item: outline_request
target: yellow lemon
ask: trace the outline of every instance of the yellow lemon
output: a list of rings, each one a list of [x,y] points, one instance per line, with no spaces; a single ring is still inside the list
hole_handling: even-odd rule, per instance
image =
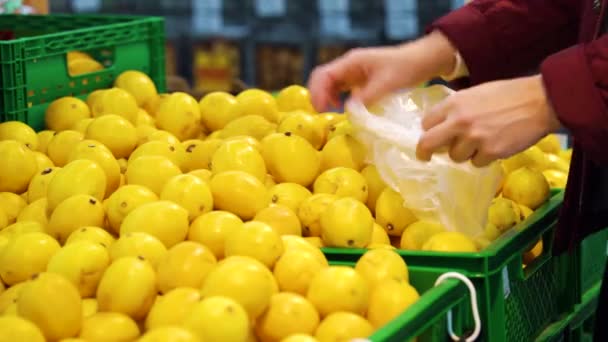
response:
[[[181,167],[184,172],[188,172],[193,171],[199,169],[198,161],[193,156],[193,151],[198,147],[203,144],[204,140],[196,139],[191,139],[185,141],[181,143],[181,149],[183,152],[183,159],[181,165]]]
[[[305,139],[289,132],[283,133],[275,133],[267,136],[261,141],[262,154],[270,174],[279,182],[290,182],[299,184],[306,187],[313,183],[320,171],[321,163],[321,159],[317,150]]]
[[[94,119],[92,118],[84,118],[86,119],[82,119],[77,122],[72,126],[68,129],[71,130],[76,131],[84,135],[85,134],[87,129],[90,124]]]
[[[266,168],[263,157],[258,150],[245,141],[239,140],[231,140],[227,141],[224,141],[214,153],[211,160],[211,171],[215,174],[227,171],[241,171],[246,172],[256,177],[261,181],[264,181],[266,176]]]
[[[335,312],[324,319],[320,324],[315,333],[315,337],[320,341],[351,341],[358,338],[364,338],[368,337],[373,333],[374,329],[371,323],[360,315],[349,312]]]
[[[229,93],[217,91],[218,92],[212,92],[206,95],[200,100],[199,105],[202,122],[209,130],[214,131],[221,130],[231,121],[240,116],[240,114],[237,110],[237,101],[235,97]]]
[[[48,156],[54,164],[54,165],[62,167],[67,164],[69,156],[71,152],[75,145],[84,139],[84,137],[82,133],[72,130],[65,130],[60,132],[53,136],[49,143],[47,147],[47,154]]]
[[[132,124],[136,124],[138,108],[136,99],[128,92],[120,88],[114,87],[102,91],[92,98],[90,106],[92,115],[94,117],[100,117],[106,115],[119,115],[127,120]]]
[[[261,92],[251,93],[242,92],[236,96],[236,110],[239,114],[240,118],[247,115],[256,115],[262,117],[271,122],[277,122],[279,115],[278,107],[276,101],[272,95],[266,92]]]
[[[115,239],[110,233],[102,228],[93,226],[85,226],[76,230],[69,235],[65,243],[65,246],[69,245],[73,243],[84,241],[88,241],[101,246],[107,249],[111,247],[114,243]]]
[[[169,132],[182,141],[195,138],[201,133],[201,116],[198,103],[193,97],[188,94],[180,92],[175,92],[170,95],[161,101],[156,113],[156,124],[158,128]]]
[[[357,171],[361,170],[364,166],[366,153],[365,148],[362,144],[349,135],[340,135],[328,141],[323,148],[321,152],[321,169],[326,170],[337,167],[346,167],[351,168]]]
[[[314,193],[325,193],[334,194],[340,197],[352,197],[363,203],[366,203],[368,195],[368,187],[364,177],[354,169],[345,167],[338,167],[329,169],[320,174],[314,183]]]
[[[541,172],[527,167],[523,167],[512,172],[506,177],[503,188],[503,196],[515,202],[526,206],[533,210],[536,209],[546,202],[550,195],[550,187],[548,182]]]
[[[499,197],[493,199],[488,210],[488,222],[495,226],[500,232],[504,232],[519,223],[521,219],[519,206],[515,202],[503,197]]]
[[[297,293],[302,295],[306,295],[311,282],[317,273],[328,266],[327,260],[319,257],[311,251],[306,249],[287,249],[275,264],[273,273],[281,291]]]
[[[27,233],[36,232],[45,233],[45,227],[37,221],[21,221],[7,226],[0,231],[0,235],[7,239],[6,243],[16,236],[21,235]]]
[[[198,217],[191,223],[188,234],[188,240],[198,242],[208,247],[218,260],[224,258],[225,239],[232,234],[243,225],[243,221],[238,216],[226,211],[212,211]]]
[[[177,244],[170,249],[159,262],[157,268],[157,279],[158,287],[161,293],[166,293],[175,288],[182,287],[187,287],[200,288],[202,285],[207,275],[216,265],[216,259],[212,252],[205,246],[199,243],[191,241],[185,241]]]
[[[411,211],[405,205],[403,199],[399,193],[389,187],[386,187],[379,196],[376,202],[376,222],[385,229],[390,236],[401,236],[406,227],[418,220]]]
[[[227,171],[216,174],[212,177],[210,184],[214,205],[216,209],[230,211],[245,220],[252,219],[257,213],[268,205],[269,201],[267,191],[263,183],[254,176],[248,173],[241,171]]]
[[[28,221],[35,221],[39,223],[45,228],[48,222],[47,211],[47,201],[46,197],[32,202],[22,210],[19,214],[17,218],[17,222]],[[5,212],[2,210],[3,214]],[[0,227],[2,227],[1,223]],[[8,218],[7,221],[8,224]]]
[[[90,109],[85,102],[75,97],[62,97],[51,102],[45,112],[45,121],[47,129],[58,132],[71,129],[71,127],[79,121],[91,117]]]
[[[212,177],[212,173],[210,170],[204,169],[200,169],[198,170],[194,170],[187,173],[198,178],[204,182],[208,184],[209,184]]]
[[[195,305],[201,300],[199,288],[182,287],[178,287],[157,298],[146,318],[145,324],[146,330],[155,329],[163,326],[180,325],[190,313]]]
[[[54,167],[54,165],[52,161],[51,161],[49,157],[42,153],[34,150],[33,154],[36,160],[37,168],[37,172],[40,172],[45,169],[48,168]]]
[[[136,127],[144,125],[152,127],[155,127],[155,118],[149,114],[143,109],[139,108],[135,125]]]
[[[163,243],[156,237],[150,234],[142,232],[132,232],[120,236],[108,249],[111,260],[113,262],[123,257],[142,257],[148,261],[155,269],[167,253],[167,249]]]
[[[313,334],[320,322],[320,318],[318,313],[312,303],[308,299],[298,294],[286,292],[273,295],[268,308],[258,320],[256,326],[259,335],[265,341],[278,341],[291,335],[296,333]]]
[[[82,321],[82,303],[77,289],[71,282],[62,276],[54,273],[45,272],[39,274],[31,281],[26,284],[21,291],[17,303],[17,309],[19,316],[31,321],[39,327],[48,340],[53,341],[64,338],[76,336],[81,327]]]
[[[50,181],[56,174],[60,168],[52,167],[43,170],[35,174],[29,184],[27,193],[28,197],[28,202],[31,203],[38,200],[38,199],[45,198],[47,194],[47,188]]]
[[[96,297],[98,301],[99,311],[109,311],[126,314],[135,320],[144,318],[152,305],[156,295],[156,276],[153,268],[150,263],[141,257],[124,257],[114,261],[105,271],[97,289]]]
[[[35,131],[30,127],[24,123],[17,121],[8,121],[0,123],[0,141],[5,140],[15,140],[21,142],[31,150],[33,151],[37,151],[39,142],[38,141],[38,137]]]
[[[570,165],[569,161],[567,161],[558,156],[559,155],[552,154],[546,153],[547,170],[543,170],[543,172],[549,170],[553,170],[560,171],[566,173],[570,172],[569,171]]]
[[[524,252],[523,257],[522,255],[522,260],[524,264],[529,264],[531,263],[542,254],[543,250],[543,242],[541,238],[537,243],[534,244],[532,248]]]
[[[211,169],[211,164],[212,158],[215,153],[223,143],[223,140],[214,138],[208,139],[196,145],[192,148],[186,149],[186,158],[189,162],[188,163],[190,170],[205,169]]]
[[[84,226],[102,226],[104,222],[105,214],[102,202],[91,196],[82,194],[77,194],[66,199],[59,204],[53,211],[51,215],[46,229],[48,234],[56,238],[59,242],[63,243],[71,233]]]
[[[299,211],[300,205],[308,198],[313,195],[308,189],[301,185],[296,183],[281,183],[273,186],[269,189],[268,194],[271,203],[278,205],[283,205],[289,208],[295,212]]]
[[[94,298],[87,298],[82,300],[82,305],[83,311],[82,309],[83,317],[85,319],[97,313],[98,308],[98,304],[96,299]]]
[[[61,169],[56,171],[56,174],[50,181],[47,188],[48,212],[52,213],[58,205],[66,199],[72,196],[81,194],[90,196],[101,202],[104,198],[106,185],[106,177],[102,168],[96,163],[90,160],[81,159],[70,162]]]
[[[281,89],[277,95],[276,101],[278,106],[279,110],[284,112],[298,110],[302,110],[314,113],[315,111],[310,99],[310,92],[305,87],[298,85],[291,85]]]
[[[124,219],[120,228],[120,236],[133,232],[144,232],[150,234],[158,238],[168,249],[186,238],[189,226],[188,215],[187,211],[173,202],[162,200],[143,204],[132,210]]]
[[[259,115],[243,115],[231,121],[220,131],[219,138],[223,139],[234,136],[242,136],[244,135],[251,136],[259,140],[270,134],[275,132],[276,128],[276,124]]]
[[[325,211],[328,206],[339,198],[338,196],[331,194],[320,193],[308,197],[302,201],[298,211],[298,216],[301,222],[305,236],[321,237],[321,227],[320,220],[321,214]]]
[[[165,326],[158,328],[152,329],[146,332],[137,342],[200,342],[197,336],[193,333],[185,328],[177,326]]]
[[[70,154],[68,161],[69,162],[80,159],[87,159],[98,163],[105,173],[107,182],[105,194],[108,196],[114,192],[120,185],[120,166],[110,150],[101,143],[91,140],[83,140],[76,145]]]
[[[477,248],[473,241],[464,234],[457,232],[450,231],[448,232],[441,232],[436,234],[429,238],[422,248],[422,250],[428,251],[445,252],[477,252]]]
[[[362,202],[350,197],[344,197],[336,200],[328,205],[327,209],[320,215],[321,235],[323,241],[327,246],[336,247],[362,248],[368,245],[371,241],[374,221],[370,211]]]
[[[142,185],[152,190],[155,194],[160,195],[163,187],[173,177],[181,174],[181,170],[168,158],[160,156],[144,156],[136,159],[129,163],[125,174],[127,184],[133,184]]]
[[[313,236],[315,237],[304,237],[304,241],[305,240],[312,245],[318,248],[322,248],[325,247],[325,246],[321,238],[319,237]]]
[[[282,254],[284,250],[283,242],[279,234],[267,224],[262,222],[253,221],[244,223],[244,224],[230,235],[226,237],[225,244],[225,257],[238,255],[243,256],[248,256],[257,259],[269,268],[272,268],[278,259]]]
[[[294,211],[288,207],[283,205],[276,205],[274,204],[259,211],[254,218],[254,221],[264,222],[274,229],[279,235],[295,235],[302,236],[302,230],[300,221]]]
[[[68,59],[68,72],[70,76],[76,76],[80,75],[94,72],[99,71],[104,69],[103,65],[97,61],[91,58],[80,58],[76,59]]]
[[[111,262],[106,248],[99,244],[88,241],[79,241],[65,246],[52,257],[49,262],[47,268],[47,272],[60,274],[73,283],[77,287],[82,298],[94,296],[98,285],[104,272]]]
[[[142,72],[134,70],[123,71],[115,80],[113,84],[117,87],[125,90],[131,94],[135,99],[138,106],[142,107],[151,104],[158,96],[158,92],[154,83],[149,76]]]
[[[303,334],[293,334],[281,340],[280,342],[320,342],[314,337],[309,335]]]
[[[522,167],[528,167],[537,171],[541,172],[547,168],[547,161],[546,154],[537,146],[532,146],[527,149],[509,158],[502,161],[502,164],[507,175],[516,170]]]
[[[323,269],[314,276],[311,282],[307,293],[307,297],[314,305],[318,310],[322,317],[327,316],[332,313],[342,311],[346,311],[358,314],[363,314],[367,311],[370,289],[366,279],[351,267],[343,266],[331,266]]]
[[[48,145],[55,133],[55,131],[51,130],[43,130],[37,133],[38,139],[38,147],[37,151],[46,154]]]
[[[106,208],[109,225],[117,235],[120,231],[120,226],[125,217],[134,209],[143,204],[153,202],[159,199],[157,195],[151,190],[141,185],[132,184],[130,185],[126,185],[120,188],[115,192],[111,194],[107,200],[107,204]]]
[[[534,213],[534,211],[526,206],[522,205],[519,205],[521,217],[520,216],[521,220],[527,219],[528,217]]]
[[[140,334],[139,328],[134,320],[125,314],[117,312],[98,312],[83,320],[82,327],[79,336],[86,341],[94,342],[111,341],[132,341],[137,338]]]
[[[27,206],[27,202],[23,198],[18,195],[14,193],[8,192],[0,192],[0,206],[7,215],[8,223],[14,223],[17,217],[21,211]]]
[[[248,144],[256,149],[256,150],[261,151],[262,149],[261,143],[255,138],[251,136],[244,135],[240,136],[236,135],[238,136],[232,136],[224,139],[224,141],[240,141]]]
[[[37,166],[36,159],[32,151],[23,144],[13,140],[0,141],[0,153],[2,160],[0,164],[0,191],[3,192],[23,193],[27,188],[31,180],[34,176],[37,170]]]
[[[368,207],[374,214],[375,212],[377,199],[386,187],[386,185],[382,179],[375,165],[368,165],[361,170],[361,174],[365,179],[368,186],[368,197],[366,203]]]
[[[45,270],[49,261],[61,248],[58,242],[49,235],[39,232],[31,232],[18,235],[13,238],[8,243],[2,250],[0,254],[0,276],[5,284],[10,286],[26,280],[32,277],[32,276]]]
[[[40,330],[35,324],[28,320],[17,316],[8,316],[0,316],[0,342],[15,342],[19,341],[28,342],[45,342],[44,336]]]
[[[344,135],[350,135],[353,133],[353,129],[352,124],[347,120],[345,119],[329,125],[328,130],[329,130],[327,138],[327,141],[331,141],[333,138]]]
[[[242,305],[235,300],[226,296],[217,295],[210,296],[195,304],[191,312],[185,319],[183,323],[184,327],[196,335],[200,341],[220,341],[233,342],[246,341],[250,328],[250,319]]]
[[[277,292],[278,286],[272,274],[265,265],[253,258],[244,256],[232,256],[220,261],[217,265],[208,275],[201,289],[201,293],[204,298],[219,296],[229,297],[242,305],[251,320],[255,319],[261,315],[269,305],[271,296]]]
[[[407,250],[420,250],[425,243],[434,235],[445,231],[445,228],[440,224],[436,222],[426,221],[417,221],[407,226],[407,228],[403,231],[400,242],[400,248]]]
[[[10,287],[0,294],[0,313],[5,314],[11,305],[16,305],[19,295],[24,286],[30,281],[26,279],[26,281],[18,283]]]
[[[368,247],[369,249],[372,244],[389,245],[391,244],[390,239],[386,231],[379,225],[375,222],[374,223],[372,232],[372,236],[370,244]]]
[[[572,154],[572,148],[568,148],[570,149],[560,151],[558,155],[563,159],[568,162],[572,161],[571,160]]]
[[[419,299],[419,295],[416,289],[405,281],[393,279],[387,279],[377,284],[370,294],[370,301],[367,316],[370,322],[375,328],[379,329],[401,314]]]
[[[391,279],[407,283],[409,280],[409,274],[407,266],[404,260],[394,250],[384,249],[374,249],[366,252],[356,263],[355,270],[369,282],[370,288],[372,290],[387,279]]]
[[[160,199],[171,201],[179,205],[188,211],[189,215],[189,220],[192,221],[199,216],[212,210],[213,208],[213,198],[210,190],[208,184],[196,177],[188,174],[184,174],[175,176],[167,181],[160,194]]]
[[[326,135],[324,124],[324,122],[306,111],[297,110],[288,113],[282,118],[276,131],[280,133],[285,133],[289,132],[302,137],[308,141],[317,150],[321,149],[325,143]]]
[[[543,171],[543,174],[547,180],[551,188],[565,188],[567,184],[568,174],[568,173],[556,170],[552,170],[551,169]]]
[[[133,151],[137,145],[137,132],[133,124],[126,119],[118,115],[108,114],[97,118],[92,121],[87,128],[85,137],[99,142],[105,145],[113,154],[115,158],[127,158]]]
[[[561,149],[561,143],[558,135],[556,134],[548,134],[537,142],[536,145],[539,148],[544,152],[547,153],[558,154]]]

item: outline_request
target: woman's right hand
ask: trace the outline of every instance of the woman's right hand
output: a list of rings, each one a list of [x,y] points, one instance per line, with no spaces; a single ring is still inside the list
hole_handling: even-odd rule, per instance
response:
[[[437,76],[451,73],[455,65],[455,49],[444,35],[437,31],[418,40],[393,47],[361,48],[351,50],[343,56],[331,62],[316,68],[310,76],[308,87],[310,91],[313,104],[318,111],[326,111],[329,105],[337,106],[341,92],[351,91],[351,97],[361,101],[366,104],[371,104],[385,95],[400,88],[414,87]]]

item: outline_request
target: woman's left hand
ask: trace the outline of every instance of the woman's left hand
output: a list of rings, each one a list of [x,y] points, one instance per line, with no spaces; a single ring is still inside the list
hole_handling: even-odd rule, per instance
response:
[[[470,159],[474,165],[480,167],[485,166],[498,159],[506,158],[524,150],[549,133],[558,129],[561,125],[547,97],[541,75],[485,83],[453,94],[427,112],[422,123],[425,132],[418,142],[417,155],[420,160],[428,161],[434,153],[447,148],[451,159],[457,162],[463,162]]]

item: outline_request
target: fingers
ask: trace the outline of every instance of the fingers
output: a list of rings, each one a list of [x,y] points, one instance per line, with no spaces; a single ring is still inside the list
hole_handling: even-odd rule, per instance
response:
[[[375,75],[368,79],[368,83],[363,86],[352,93],[352,98],[359,100],[365,104],[368,105],[372,104],[379,100],[386,95],[395,90],[394,82],[395,75],[391,74],[384,75],[380,74],[381,75]]]
[[[457,132],[452,121],[447,120],[427,131],[423,134],[418,143],[416,151],[416,155],[419,160],[425,161],[429,161],[433,154],[446,147],[450,146],[452,141],[457,137]]]
[[[449,150],[449,155],[452,160],[458,163],[464,162],[473,158],[476,154],[477,149],[477,145],[472,141],[463,139],[459,137],[455,138]]]
[[[430,110],[426,112],[422,120],[422,128],[427,131],[439,124],[445,121],[452,106],[451,101],[445,100],[439,103],[431,108]]]

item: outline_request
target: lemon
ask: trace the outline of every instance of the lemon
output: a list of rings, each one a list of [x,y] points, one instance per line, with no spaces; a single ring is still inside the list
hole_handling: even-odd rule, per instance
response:
[[[253,147],[257,150],[261,152],[262,148],[260,141],[259,141],[255,138],[251,136],[244,135],[240,136],[236,135],[238,136],[232,136],[224,139],[224,141],[240,141],[248,144]]]
[[[403,199],[399,193],[389,187],[386,187],[379,196],[376,202],[376,222],[385,229],[390,236],[401,236],[406,227],[418,220],[411,211],[405,205]]]
[[[59,251],[60,247],[59,243],[50,236],[40,232],[31,232],[18,235],[13,238],[8,243],[2,250],[0,254],[0,276],[6,285],[12,285],[26,280],[35,274],[45,270],[49,261],[53,255]]]
[[[225,239],[232,234],[243,225],[243,221],[238,216],[226,211],[212,211],[198,217],[191,223],[188,234],[188,240],[194,241],[202,244],[208,247],[218,260],[224,258]]]
[[[257,213],[268,205],[269,201],[267,191],[263,183],[254,176],[242,171],[225,171],[217,174],[213,176],[210,182],[210,186],[213,196],[214,205],[216,209],[230,211],[245,220],[252,219]]]
[[[543,172],[550,170],[560,171],[566,173],[570,172],[569,171],[570,165],[569,161],[567,161],[563,159],[557,155],[553,154],[548,154],[547,152],[546,156],[546,170],[543,170]]]
[[[371,323],[360,315],[349,312],[344,312],[340,311],[327,316],[320,324],[315,333],[315,337],[320,341],[350,341],[359,338],[364,338],[368,337],[373,333],[374,329]]]
[[[69,97],[62,97],[51,102],[45,112],[45,121],[47,129],[58,132],[71,129],[78,121],[91,117],[90,109],[85,102],[75,97],[67,96]]]
[[[46,197],[32,202],[22,210],[19,214],[17,218],[17,222],[28,221],[35,221],[40,223],[45,228],[48,222],[47,211],[47,201]],[[2,209],[1,211],[6,215]],[[0,228],[2,225],[0,222]],[[8,218],[7,221],[8,224]]]
[[[40,172],[45,169],[48,168],[54,167],[54,165],[52,161],[51,161],[49,157],[42,153],[34,150],[33,154],[35,158],[37,167],[37,172]]]
[[[572,154],[572,148],[568,148],[570,149],[560,151],[558,155],[559,155],[559,157],[568,162],[572,161],[571,160]]]
[[[37,221],[21,221],[7,226],[0,231],[0,236],[7,237],[7,242],[16,236],[23,234],[32,232],[36,232],[45,233],[45,227]]]
[[[29,203],[32,203],[37,200],[46,197],[48,185],[50,181],[57,173],[56,171],[61,168],[55,167],[51,167],[53,168],[48,168],[36,173],[29,183],[27,194]]]
[[[86,298],[82,300],[82,312],[83,318],[86,318],[91,316],[96,313],[97,313],[98,305],[97,300],[94,298]]]
[[[157,195],[145,186],[132,184],[121,187],[107,199],[107,216],[110,226],[114,232],[118,234],[120,231],[120,226],[125,217],[134,209],[143,204],[153,202],[159,199]]]
[[[199,170],[194,170],[187,173],[198,178],[204,182],[208,184],[209,184],[212,177],[212,173],[210,170],[204,169],[197,169]]]
[[[155,117],[159,106],[162,99],[169,95],[165,93],[162,94],[158,94],[158,96],[153,97],[150,101],[142,106],[142,107],[147,113],[153,117]]]
[[[161,258],[157,267],[157,277],[158,287],[161,293],[166,293],[175,288],[182,287],[189,287],[200,288],[209,272],[216,264],[216,259],[212,252],[205,246],[199,243],[191,241],[185,241],[179,243],[174,246]]]
[[[204,140],[196,139],[191,139],[185,141],[181,143],[181,149],[183,156],[181,163],[181,167],[184,172],[188,172],[199,169],[198,161],[194,157],[193,151],[201,145],[203,144]]]
[[[137,145],[137,132],[133,124],[126,119],[118,115],[112,114],[108,114],[94,119],[89,125],[86,132],[85,137],[99,142],[105,145],[111,151],[115,158],[127,158],[133,151]]]
[[[259,336],[265,341],[278,341],[291,335],[296,333],[313,334],[320,322],[320,318],[318,313],[312,303],[304,297],[298,294],[285,292],[276,294],[272,296],[269,307],[262,316],[258,319],[256,327]]]
[[[62,167],[67,164],[69,156],[72,150],[76,144],[84,139],[84,137],[82,133],[72,130],[65,130],[60,132],[53,136],[49,143],[47,147],[47,154],[55,166],[59,166]]]
[[[17,316],[8,316],[0,316],[0,342],[45,342],[45,338],[39,328],[33,322]]]
[[[86,99],[86,103],[89,108],[89,110],[107,89],[97,89],[99,90],[95,90],[90,93],[89,94]]]
[[[276,185],[276,183],[272,175],[268,174],[267,174],[264,181],[264,185],[265,185],[267,189],[271,189],[272,187]]]
[[[52,341],[75,336],[80,329],[82,321],[82,303],[77,289],[72,283],[60,275],[47,272],[39,274],[31,281],[26,284],[20,292],[17,304],[18,315],[31,321],[39,327],[47,339]]]
[[[520,204],[519,206],[520,210],[520,215],[521,220],[527,219],[528,217],[534,213],[534,211],[528,207]]]
[[[507,176],[503,188],[503,196],[515,202],[526,206],[533,210],[534,210],[541,206],[549,198],[550,192],[549,183],[541,172],[528,167],[524,167],[514,171]]]
[[[271,122],[277,122],[279,117],[278,107],[276,101],[272,95],[266,92],[261,91],[256,93],[250,92],[242,92],[235,97],[237,102],[235,110],[239,115],[241,117],[249,115],[254,115],[262,117]]]
[[[150,141],[154,141],[158,140],[167,142],[172,143],[179,143],[179,140],[168,133],[171,138],[166,140],[166,137],[161,136],[163,131],[159,131],[154,127],[147,125],[137,125],[136,128],[137,146],[140,146]]]
[[[324,112],[318,114],[318,117],[323,120],[326,124],[327,125],[332,125],[342,121],[346,120],[346,115],[336,112]]]
[[[120,236],[108,249],[110,257],[113,262],[123,257],[144,257],[155,269],[167,253],[167,249],[163,243],[156,237],[147,233],[141,232],[132,232]]]
[[[37,151],[46,154],[48,145],[55,133],[55,131],[51,130],[43,130],[37,133],[38,139],[38,147]]]
[[[3,192],[23,193],[27,188],[30,181],[37,171],[37,164],[33,153],[22,143],[12,140],[0,141],[0,154],[2,157],[0,164],[0,191]]]
[[[206,169],[211,169],[211,161],[214,154],[219,148],[223,144],[223,140],[214,138],[212,139],[208,139],[198,144],[191,148],[186,148],[186,157],[188,168],[189,170]]]
[[[244,135],[251,136],[259,140],[270,134],[275,132],[276,128],[276,124],[259,115],[243,115],[229,122],[221,131],[219,138],[223,139],[234,136],[240,136]]]
[[[136,128],[139,126],[146,126],[155,127],[155,118],[149,114],[143,109],[138,109],[138,110],[136,122],[135,124]]]
[[[367,245],[369,249],[372,244],[377,245],[375,244],[384,245],[390,245],[390,239],[386,231],[379,225],[375,222],[374,223],[372,233],[372,235],[370,245]]]
[[[283,133],[291,132],[289,133],[302,137],[308,141],[314,148],[318,150],[322,148],[325,142],[326,136],[324,122],[308,112],[297,110],[286,114],[281,120],[276,132]]]
[[[314,337],[309,335],[301,334],[293,334],[281,340],[280,342],[320,342]]]
[[[331,194],[315,194],[303,200],[298,211],[298,216],[303,227],[303,232],[305,236],[321,236],[321,232],[320,217],[321,215],[329,205],[339,198],[338,196]]]
[[[267,224],[280,235],[293,235],[302,236],[302,231],[301,224],[295,212],[287,206],[274,204],[259,211],[254,218],[254,221],[259,221]]]
[[[445,252],[477,252],[477,248],[473,241],[465,235],[459,232],[448,231],[438,233],[430,237],[422,247],[422,250],[428,251]]]
[[[15,140],[21,142],[34,152],[38,149],[38,137],[35,131],[30,127],[24,123],[17,121],[8,121],[0,123],[0,141],[5,140]]]
[[[318,248],[320,248],[325,247],[325,246],[321,238],[316,236],[314,237],[304,237],[304,239],[312,245]]]
[[[367,316],[371,324],[378,329],[382,327],[401,314],[419,299],[419,295],[416,289],[405,281],[393,279],[387,279],[377,284],[370,294],[370,301]]]
[[[92,100],[90,105],[92,116],[97,118],[106,115],[118,115],[128,120],[131,124],[135,124],[137,117],[138,108],[136,99],[128,92],[120,88],[114,87],[109,89],[104,90],[96,95]]]
[[[222,130],[217,130],[208,135],[204,140],[219,139],[223,139],[221,138],[223,133]],[[234,135],[237,136],[239,135]]]
[[[519,206],[515,202],[503,197],[499,197],[493,199],[488,210],[488,222],[495,226],[500,232],[504,232],[519,223],[521,219]]]
[[[82,327],[79,337],[87,341],[93,342],[114,341],[132,341],[140,336],[139,328],[134,320],[125,314],[117,312],[98,312],[83,320]]]
[[[561,143],[558,135],[556,134],[548,134],[537,142],[536,146],[544,152],[547,153],[557,154],[560,152],[561,148]]]
[[[327,141],[331,141],[333,138],[344,135],[350,135],[353,133],[353,129],[352,125],[347,119],[331,124],[330,124],[328,128],[329,132],[327,136]]]
[[[51,212],[63,201],[69,197],[79,194],[86,194],[100,201],[104,198],[106,183],[106,177],[104,171],[97,163],[90,160],[80,159],[71,162],[61,169],[56,171],[56,175],[50,180],[47,189],[48,210]]]
[[[147,331],[141,338],[136,341],[140,342],[198,342],[200,341],[196,335],[190,331],[184,328],[177,326],[166,326],[157,328]]]
[[[380,249],[395,250],[396,248],[390,244],[378,243],[371,243],[371,244],[366,247],[366,248],[370,250],[375,249]]]
[[[72,151],[68,159],[68,162],[80,159],[87,159],[98,163],[105,173],[107,182],[105,194],[108,196],[114,192],[120,185],[120,165],[108,148],[99,142],[92,140],[83,140],[76,145]]]
[[[374,221],[370,211],[364,204],[351,197],[345,197],[333,201],[320,216],[321,234],[323,241],[327,246],[336,247],[362,248],[368,245],[371,241]]]
[[[232,256],[220,261],[217,265],[208,275],[201,289],[202,298],[207,298],[217,296],[223,296],[231,298],[243,306],[250,320],[256,319],[265,311],[269,304],[271,296],[277,291],[278,287],[272,274],[265,265],[253,258],[244,256]]]
[[[375,213],[377,199],[386,187],[385,183],[382,179],[375,165],[368,165],[361,170],[362,175],[365,179],[368,186],[368,197],[366,203],[369,209],[374,213]]]
[[[211,131],[215,131],[223,129],[228,123],[241,115],[237,110],[237,101],[235,97],[229,93],[217,91],[218,92],[212,92],[204,96],[199,103],[199,107],[203,124]]]
[[[190,222],[202,214],[209,212],[213,209],[213,198],[211,192],[207,183],[192,175],[185,174],[175,176],[167,181],[162,190],[159,199],[171,201],[188,210],[189,216]]]
[[[370,289],[366,279],[352,268],[345,266],[330,266],[323,269],[314,276],[311,282],[307,293],[307,297],[314,305],[318,310],[322,317],[338,311],[346,311],[358,314],[362,314],[366,312],[368,305],[369,295]]]
[[[114,261],[106,270],[102,277],[97,290],[96,297],[98,301],[99,311],[111,311],[125,314],[136,320],[144,318],[152,305],[156,295],[156,275],[151,264],[142,257],[123,257]]]
[[[0,294],[0,313],[5,314],[11,305],[16,305],[19,295],[24,286],[30,281],[26,279],[26,281],[18,283],[10,287]]]
[[[313,244],[306,239],[305,238],[293,235],[284,235],[280,237],[283,241],[284,249],[286,251],[296,250],[297,251],[303,250],[311,253],[322,263],[327,263],[327,260],[324,254]]]
[[[154,83],[145,73],[134,70],[129,70],[121,73],[114,81],[114,86],[125,90],[131,94],[135,98],[137,105],[141,107],[152,103],[158,95],[158,92]]]
[[[543,175],[544,175],[551,188],[565,188],[567,183],[568,175],[568,173],[556,170],[552,170],[551,169],[543,171]]]
[[[263,157],[258,150],[245,141],[237,140],[230,140],[222,143],[212,156],[211,163],[211,171],[215,174],[227,171],[241,171],[246,172],[256,177],[261,181],[264,181],[266,176],[266,168]]]
[[[159,129],[167,131],[171,133],[181,141],[195,138],[201,133],[201,116],[198,103],[193,97],[188,94],[180,92],[175,92],[170,95],[161,101],[156,113],[156,124]]]
[[[366,252],[356,263],[355,270],[367,280],[372,291],[380,284],[390,279],[406,283],[409,281],[409,274],[407,266],[404,260],[394,250],[384,249],[374,249]]]
[[[78,289],[81,297],[86,298],[94,295],[103,273],[110,263],[110,259],[106,248],[99,244],[88,241],[80,241],[65,246],[52,257],[49,262],[47,268],[47,272],[56,273],[61,275],[72,282]]]
[[[160,195],[163,187],[173,177],[181,174],[181,170],[168,158],[160,156],[142,156],[130,162],[125,173],[127,184],[133,184],[142,185],[152,190],[155,194]]]
[[[306,249],[287,249],[275,264],[273,273],[281,291],[297,293],[302,295],[306,295],[312,279],[323,269],[329,266],[326,259],[319,257],[312,252]]]
[[[145,324],[146,330],[154,329],[165,326],[180,325],[190,313],[195,305],[201,300],[199,288],[183,287],[177,287],[158,297],[151,308],[149,313],[146,318]]]
[[[281,183],[273,186],[269,189],[268,193],[271,203],[278,205],[283,205],[291,209],[295,212],[299,211],[300,205],[308,198],[312,195],[310,191],[302,185],[295,183]]]
[[[321,152],[321,169],[326,170],[337,167],[344,167],[351,168],[357,171],[361,170],[364,167],[366,151],[363,145],[349,135],[341,135],[331,139],[326,143]]]
[[[179,242],[184,240],[187,236],[189,224],[187,211],[173,202],[160,200],[153,202],[142,204],[131,211],[124,219],[120,228],[120,236],[133,232],[144,232],[154,236],[160,240],[167,248],[170,248]]]
[[[90,58],[79,58],[77,59],[68,59],[68,72],[70,76],[75,76],[94,72],[99,71],[104,69],[103,65],[95,60]]]
[[[53,211],[49,219],[47,230],[48,234],[52,236],[62,243],[66,240],[71,233],[84,226],[103,226],[105,215],[102,202],[89,195],[77,194],[66,199],[59,204]]]
[[[299,184],[303,186],[308,186],[313,183],[320,171],[321,160],[318,151],[305,139],[290,132],[284,133],[275,133],[268,136],[262,140],[262,154],[270,174],[279,182],[290,182]]]
[[[23,198],[16,194],[9,192],[0,192],[0,206],[7,215],[8,223],[14,223],[19,213],[27,206],[27,202]]]
[[[325,193],[334,194],[340,197],[352,197],[364,203],[366,203],[368,195],[368,187],[364,177],[354,169],[345,167],[337,167],[324,171],[315,181],[313,187],[315,193]]]
[[[538,242],[533,245],[533,247],[523,253],[522,258],[523,263],[525,264],[529,264],[531,263],[542,254],[543,250],[543,243],[542,239],[539,239]]]
[[[253,221],[244,223],[244,224],[230,235],[226,237],[225,244],[225,256],[236,256],[234,255],[248,256],[257,259],[269,268],[272,268],[284,251],[284,247],[280,235],[267,224],[262,222]]]
[[[541,172],[547,168],[547,161],[546,154],[537,146],[532,146],[527,149],[509,158],[502,161],[502,164],[507,175],[516,170],[522,167],[527,167]]]
[[[200,341],[216,341],[235,342],[246,341],[250,328],[250,318],[242,305],[235,300],[225,296],[218,295],[214,296],[210,296],[195,304],[192,310],[183,323],[183,326],[196,335]]]
[[[87,119],[82,119],[77,122],[72,126],[68,129],[71,130],[76,131],[84,135],[85,134],[87,129],[90,124],[94,119],[92,118],[85,118]]]
[[[114,243],[115,239],[110,233],[102,228],[93,226],[85,226],[76,230],[69,235],[65,243],[65,246],[75,243],[83,241],[93,242],[91,243],[97,244],[107,249]]]
[[[440,223],[422,220],[414,222],[407,226],[407,228],[403,231],[400,242],[400,248],[407,250],[420,250],[425,243],[434,235],[445,231],[445,228]]]
[[[285,112],[297,110],[302,110],[314,113],[315,111],[310,99],[310,94],[307,88],[298,85],[291,85],[282,89],[277,95],[276,100],[279,110]]]

